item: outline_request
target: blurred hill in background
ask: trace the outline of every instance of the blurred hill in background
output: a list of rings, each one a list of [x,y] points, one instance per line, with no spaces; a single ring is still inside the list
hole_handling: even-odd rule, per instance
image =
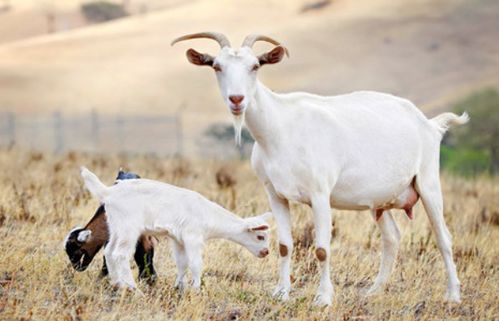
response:
[[[130,15],[141,14],[165,9],[185,2],[185,0],[98,0],[94,1],[88,0],[0,0],[0,44],[52,33],[65,31],[86,26],[94,21],[86,19],[85,13],[81,7],[90,4],[99,4],[103,7],[107,5],[121,6]]]
[[[279,64],[262,68],[260,79],[276,92],[298,90],[330,95],[360,90],[378,90],[406,97],[414,102],[429,114],[449,108],[452,102],[482,87],[499,88],[499,0],[408,0],[399,2],[386,0],[359,1],[351,0],[314,1],[296,0],[279,1],[229,0],[148,0],[110,1],[123,6],[128,15],[120,19],[98,24],[89,22],[80,9],[83,1],[71,0],[47,1],[23,0],[3,0],[8,9],[0,10],[0,111],[11,110],[26,114],[61,110],[65,113],[80,113],[92,110],[112,114],[171,114],[182,108],[185,131],[190,135],[200,135],[211,123],[231,120],[220,97],[213,72],[208,68],[200,68],[187,63],[184,51],[191,47],[216,54],[219,47],[211,40],[197,40],[169,47],[173,38],[186,33],[209,30],[224,32],[236,47],[248,33],[263,33],[278,39],[288,47],[291,56]],[[264,43],[254,46],[257,52],[271,48]]]

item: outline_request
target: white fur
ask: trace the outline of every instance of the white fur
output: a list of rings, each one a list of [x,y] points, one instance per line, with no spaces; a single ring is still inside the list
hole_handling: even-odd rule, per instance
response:
[[[259,61],[248,46],[239,49],[224,47],[213,62],[221,67],[217,77],[221,93],[227,105],[231,109],[230,95],[241,95],[245,97],[241,104],[245,117],[245,122],[255,141],[251,160],[253,168],[265,187],[278,228],[279,242],[288,248],[288,254],[280,261],[280,280],[274,295],[288,299],[290,288],[290,267],[293,245],[291,233],[291,222],[288,201],[306,203],[313,208],[316,233],[316,247],[326,250],[327,259],[320,263],[321,274],[320,283],[315,300],[316,304],[330,304],[333,296],[333,286],[330,279],[329,264],[332,219],[331,208],[354,210],[374,210],[384,204],[395,202],[409,187],[415,177],[415,187],[421,197],[432,226],[445,263],[448,278],[447,297],[453,301],[460,301],[460,286],[452,256],[451,238],[443,218],[443,202],[439,177],[439,152],[442,136],[451,124],[464,124],[468,119],[466,113],[459,117],[451,113],[446,113],[429,120],[408,100],[384,93],[364,91],[342,95],[325,97],[301,92],[277,95],[256,79],[256,72],[250,68]],[[379,222],[383,243],[383,253],[380,271],[369,293],[378,292],[389,278],[397,252],[400,234],[391,214],[387,212]]]
[[[101,203],[103,203],[103,199],[107,196],[108,196],[108,188],[100,181],[96,175],[84,167],[80,167],[81,172],[81,176],[83,177],[86,187],[92,195],[93,196],[97,198]]]
[[[267,219],[272,215],[269,213],[244,219],[239,217],[195,192],[156,181],[144,179],[136,179],[122,180],[111,186],[105,186],[98,178],[86,168],[82,168],[81,174],[89,191],[105,205],[110,236],[105,252],[111,283],[123,287],[136,288],[129,262],[138,239],[142,234],[165,235],[171,239],[178,272],[175,286],[182,288],[184,284],[184,278],[187,267],[192,272],[192,287],[199,289],[201,282],[202,252],[205,241],[214,238],[222,238],[230,240],[243,246],[256,256],[263,257],[263,252],[268,252],[269,237]],[[258,237],[265,237],[260,241]],[[258,228],[264,230],[252,230]]]

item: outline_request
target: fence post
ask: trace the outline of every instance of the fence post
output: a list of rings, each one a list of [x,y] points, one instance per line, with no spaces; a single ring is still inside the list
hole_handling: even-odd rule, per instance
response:
[[[55,147],[54,151],[57,155],[58,154],[62,153],[64,149],[64,137],[63,133],[62,122],[63,122],[61,113],[59,111],[55,111],[53,115],[54,129]]]
[[[124,152],[126,151],[124,147],[125,146],[124,123],[124,118],[120,115],[118,115],[116,119],[117,131],[116,135],[118,140],[118,152]]]
[[[98,113],[94,110],[92,110],[90,116],[91,126],[90,126],[92,141],[94,152],[97,152],[99,149],[99,139],[100,133],[99,135],[100,130],[99,125],[99,118]]]
[[[176,113],[175,121],[177,146],[177,150],[176,155],[177,157],[181,157],[184,155],[183,146],[183,141],[182,112],[185,107],[185,104],[182,104],[178,109]]]
[[[10,148],[14,146],[16,142],[16,117],[14,113],[10,112],[7,115],[7,127],[8,143],[8,147]]]

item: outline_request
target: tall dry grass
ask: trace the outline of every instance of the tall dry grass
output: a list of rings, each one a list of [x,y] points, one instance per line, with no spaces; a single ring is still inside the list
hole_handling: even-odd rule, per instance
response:
[[[91,217],[97,205],[83,188],[79,176],[79,166],[84,165],[92,169],[106,182],[112,182],[120,165],[143,176],[190,188],[227,207],[232,205],[232,194],[220,189],[214,177],[222,165],[213,161],[183,161],[145,156],[92,156],[72,153],[60,156],[12,150],[0,152],[0,320],[316,320],[493,320],[499,318],[499,197],[499,181],[488,178],[468,180],[444,175],[445,217],[454,238],[455,257],[462,285],[463,304],[449,304],[442,301],[446,283],[442,260],[433,240],[427,219],[420,204],[416,209],[414,221],[409,221],[401,211],[396,214],[403,236],[398,262],[386,291],[376,297],[364,298],[361,294],[363,289],[371,283],[378,269],[380,250],[380,236],[368,212],[335,211],[332,266],[335,295],[333,307],[322,309],[310,305],[318,282],[316,261],[313,254],[313,233],[310,208],[299,205],[293,205],[293,231],[296,247],[293,263],[293,289],[291,302],[281,303],[271,299],[270,294],[276,284],[278,255],[274,230],[270,257],[258,260],[239,246],[223,241],[212,241],[206,249],[202,291],[198,294],[189,292],[179,295],[173,287],[175,269],[166,240],[161,240],[154,259],[160,278],[154,287],[139,286],[146,296],[112,291],[105,280],[98,280],[98,271],[102,261],[100,253],[86,272],[78,273],[71,268],[62,247],[64,236],[75,225],[82,225]],[[235,213],[244,216],[267,211],[268,205],[262,187],[245,161],[230,163],[236,191]]]

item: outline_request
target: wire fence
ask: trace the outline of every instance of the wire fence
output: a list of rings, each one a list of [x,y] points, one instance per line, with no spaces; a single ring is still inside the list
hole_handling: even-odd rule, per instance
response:
[[[10,112],[3,114],[0,120],[0,147],[14,146],[34,150],[62,153],[72,150],[90,152],[147,153],[168,156],[183,156],[184,144],[181,114],[154,116],[146,115],[136,116],[108,115],[98,113],[94,111],[87,114],[75,115],[65,115],[60,112],[55,112],[48,115],[26,116]]]

